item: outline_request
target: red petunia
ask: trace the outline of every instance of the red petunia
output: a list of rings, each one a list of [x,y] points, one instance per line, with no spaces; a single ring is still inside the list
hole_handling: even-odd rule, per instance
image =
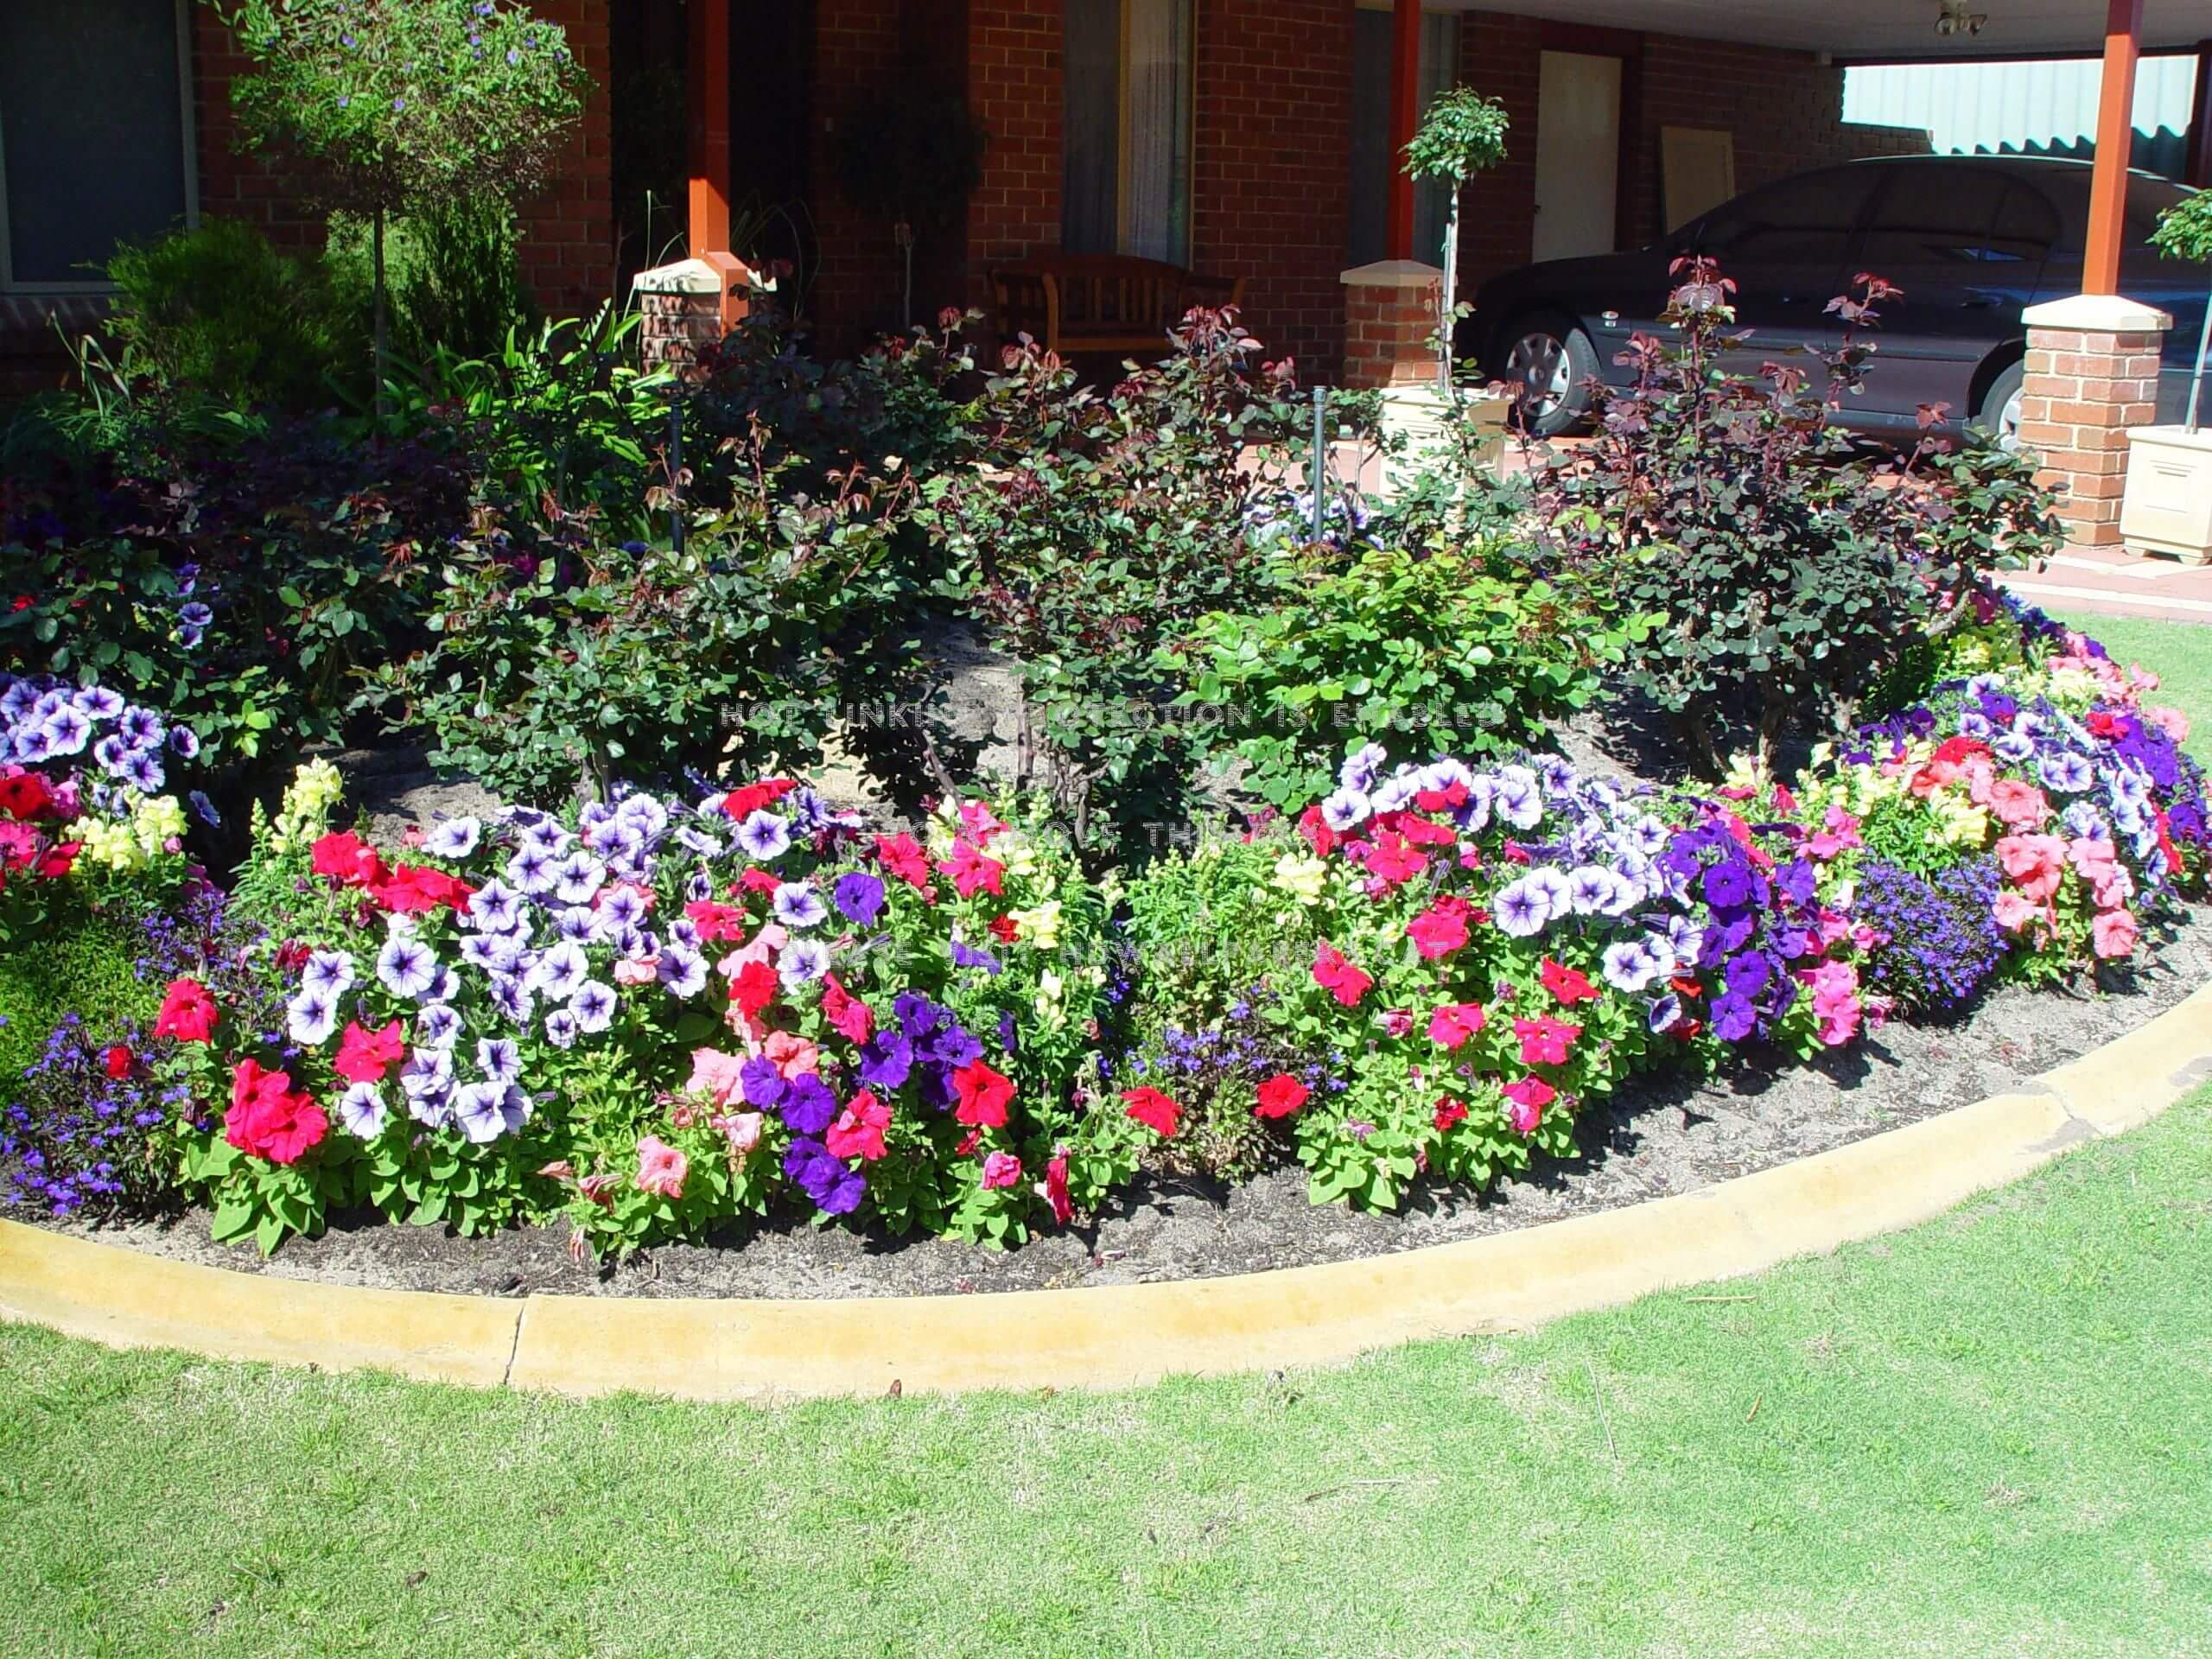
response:
[[[232,1103],[226,1118],[226,1140],[238,1149],[279,1166],[294,1164],[322,1141],[327,1130],[327,1117],[308,1096],[294,1090],[288,1072],[265,1071],[254,1059],[241,1061],[234,1074]]]
[[[1441,1004],[1432,1012],[1427,1028],[1429,1040],[1447,1050],[1455,1050],[1484,1028],[1486,1018],[1483,1006],[1474,1003]]]
[[[1147,1085],[1124,1091],[1121,1097],[1124,1103],[1127,1116],[1150,1128],[1164,1138],[1172,1138],[1177,1132],[1182,1110],[1179,1103],[1158,1090]]]
[[[475,889],[450,874],[429,868],[400,865],[386,878],[370,886],[370,897],[390,911],[408,914],[429,914],[442,907],[458,912],[465,906]]]
[[[1058,1152],[1050,1160],[1046,1166],[1045,1193],[1057,1224],[1065,1225],[1072,1220],[1074,1212],[1068,1178],[1068,1157],[1065,1152]]]
[[[1318,805],[1311,805],[1306,808],[1297,821],[1297,831],[1311,846],[1316,856],[1325,859],[1339,844],[1340,837],[1325,822]]]
[[[866,1088],[856,1092],[825,1134],[824,1145],[832,1156],[844,1160],[857,1157],[865,1161],[876,1161],[887,1154],[884,1136],[892,1119],[892,1109]]]
[[[822,1005],[823,1014],[832,1027],[855,1046],[867,1042],[874,1027],[873,1012],[862,1000],[853,996],[833,974],[825,976]]]
[[[1427,867],[1427,856],[1397,834],[1378,834],[1363,862],[1370,874],[1393,887],[1412,880]]]
[[[1541,977],[1544,988],[1563,1006],[1572,1007],[1579,1002],[1598,1000],[1601,992],[1585,974],[1547,957],[1541,961]]]
[[[1268,1078],[1259,1086],[1254,1116],[1262,1119],[1278,1120],[1295,1113],[1308,1099],[1311,1092],[1307,1086],[1287,1073],[1281,1073]]]
[[[310,849],[313,873],[350,887],[366,887],[382,883],[389,875],[378,855],[352,831],[329,833],[319,838]]]
[[[754,961],[743,963],[731,982],[731,1001],[749,1015],[758,1015],[775,1000],[779,988],[778,975],[765,962]]]
[[[1011,944],[1019,940],[1019,927],[1011,915],[1001,913],[988,924],[990,932],[1002,944]]]
[[[963,838],[955,842],[951,859],[938,865],[939,871],[949,877],[961,898],[970,898],[979,891],[987,891],[995,896],[1002,895],[1003,864],[985,855],[979,848]]]
[[[116,1045],[106,1048],[105,1054],[105,1065],[107,1075],[112,1079],[120,1080],[129,1077],[134,1065],[134,1056],[126,1046]]]
[[[1408,925],[1407,931],[1423,959],[1436,960],[1465,947],[1469,938],[1469,922],[1472,909],[1465,900],[1452,895],[1440,896]]]
[[[370,1031],[350,1020],[341,1037],[340,1048],[332,1063],[334,1071],[353,1084],[382,1082],[391,1066],[404,1058],[405,1046],[401,1023],[396,1019],[378,1031]]]
[[[1556,1090],[1542,1079],[1530,1076],[1504,1086],[1503,1091],[1508,1102],[1508,1119],[1516,1131],[1525,1135],[1533,1134],[1541,1121],[1542,1110],[1556,1098]]]
[[[168,985],[155,1029],[155,1036],[188,1042],[211,1043],[219,1015],[218,1007],[206,985],[189,976],[178,978]]]
[[[874,838],[876,855],[884,868],[917,889],[927,889],[929,876],[929,866],[925,852],[912,836],[901,832],[893,836],[877,835]]]
[[[1454,1098],[1442,1097],[1436,1102],[1432,1120],[1438,1133],[1446,1132],[1456,1124],[1465,1120],[1468,1115],[1468,1109],[1465,1103]]]
[[[52,804],[52,793],[44,779],[35,773],[24,772],[0,779],[0,810],[19,821],[29,821],[46,810]]]
[[[1400,832],[1409,845],[1452,846],[1456,844],[1457,836],[1452,828],[1412,814],[1403,815]],[[1453,788],[1465,795],[1463,787],[1454,784]]]
[[[1521,1056],[1523,1065],[1560,1065],[1566,1062],[1570,1046],[1581,1032],[1581,1027],[1546,1016],[1535,1020],[1515,1019],[1514,1031],[1521,1044]]]
[[[702,943],[742,940],[747,930],[747,919],[742,911],[734,906],[711,900],[696,900],[685,905],[685,914],[696,930]]]
[[[1357,1004],[1373,983],[1371,977],[1353,964],[1332,945],[1325,941],[1319,944],[1311,973],[1316,983],[1330,992],[1340,1004],[1349,1008]]]
[[[728,792],[723,798],[722,811],[731,819],[740,821],[773,804],[796,786],[795,779],[771,779],[741,786]]]
[[[1469,798],[1468,787],[1463,783],[1455,780],[1444,790],[1422,790],[1416,794],[1416,803],[1423,811],[1436,812],[1456,809],[1465,804]]]
[[[72,871],[75,860],[82,849],[82,842],[71,841],[58,843],[39,859],[35,868],[35,874],[41,878],[58,879],[67,876]]]
[[[1016,1087],[1013,1081],[979,1059],[958,1069],[952,1077],[957,1097],[955,1118],[960,1123],[988,1128],[1001,1128],[1007,1122],[1007,1108],[1016,1094]]]
[[[771,872],[756,866],[749,867],[740,874],[734,889],[754,893],[771,893],[784,883],[782,878]]]

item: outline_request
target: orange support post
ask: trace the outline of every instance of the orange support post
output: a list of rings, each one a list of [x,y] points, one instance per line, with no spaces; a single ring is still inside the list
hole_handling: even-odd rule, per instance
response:
[[[2117,295],[2133,130],[2133,105],[2140,43],[2143,0],[2109,0],[2083,283],[2084,294]]]
[[[1393,259],[1412,258],[1414,231],[1414,181],[1404,172],[1405,148],[1414,137],[1419,113],[1419,76],[1421,15],[1420,0],[1395,0],[1389,136],[1390,175],[1387,219],[1387,257]]]
[[[688,253],[715,269],[719,279],[718,317],[725,332],[747,315],[749,271],[729,249],[731,219],[728,194],[731,173],[731,0],[689,0],[688,82]]]

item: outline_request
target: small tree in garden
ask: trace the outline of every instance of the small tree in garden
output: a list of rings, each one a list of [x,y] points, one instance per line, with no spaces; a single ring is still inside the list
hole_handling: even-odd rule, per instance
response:
[[[2196,194],[2162,213],[2151,239],[2152,245],[2168,257],[2202,264],[2212,264],[2212,191]],[[2209,296],[2206,316],[2200,334],[2187,413],[2187,430],[2194,435],[2199,429],[2200,390],[2206,366],[2208,346],[2212,346],[2212,296]]]
[[[273,152],[298,166],[322,206],[365,215],[372,222],[376,376],[380,411],[387,343],[385,232],[387,219],[418,206],[491,199],[513,205],[543,184],[556,146],[581,114],[589,79],[575,60],[562,29],[501,0],[240,0],[230,6],[210,0],[255,67],[232,86],[242,145]]]
[[[1443,274],[1439,316],[1440,385],[1448,391],[1452,385],[1452,330],[1459,316],[1456,291],[1460,193],[1473,173],[1497,166],[1504,157],[1509,120],[1502,104],[1461,86],[1442,94],[1432,105],[1406,150],[1405,171],[1414,179],[1442,179],[1450,186],[1441,264]]]

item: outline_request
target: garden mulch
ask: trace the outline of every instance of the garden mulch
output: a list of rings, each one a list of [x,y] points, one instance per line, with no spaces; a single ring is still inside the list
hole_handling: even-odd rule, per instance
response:
[[[894,1240],[782,1218],[705,1246],[666,1246],[601,1268],[572,1263],[561,1224],[472,1240],[372,1221],[336,1224],[321,1238],[289,1241],[272,1259],[211,1242],[205,1212],[101,1230],[95,1236],[166,1256],[298,1279],[415,1290],[517,1295],[535,1292],[619,1296],[863,1297],[1007,1291],[1212,1276],[1394,1253],[1684,1193],[1904,1125],[1986,1096],[2033,1088],[2035,1077],[2144,1023],[2212,977],[2212,911],[2198,911],[2118,993],[2005,987],[1986,998],[1970,1020],[1951,1027],[1886,1026],[1860,1045],[1810,1065],[1748,1070],[1708,1083],[1664,1075],[1639,1079],[1583,1114],[1576,1159],[1547,1162],[1481,1198],[1451,1191],[1421,1191],[1404,1212],[1381,1215],[1308,1204],[1302,1170],[1277,1168],[1236,1186],[1162,1183],[1139,1185],[1090,1224],[1001,1253],[939,1239]]]

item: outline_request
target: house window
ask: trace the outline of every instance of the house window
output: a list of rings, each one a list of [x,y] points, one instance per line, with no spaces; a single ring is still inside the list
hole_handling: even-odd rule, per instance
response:
[[[1387,220],[1389,190],[1403,158],[1392,154],[1390,127],[1394,20],[1391,10],[1364,6],[1355,12],[1352,130],[1350,160],[1352,188],[1347,253],[1351,265],[1366,264],[1389,257]],[[1452,13],[1424,12],[1421,19],[1418,77],[1419,110],[1424,116],[1433,99],[1457,82],[1459,50],[1459,17]],[[1414,258],[1440,265],[1443,234],[1449,206],[1448,187],[1440,180],[1416,182]]]
[[[1192,95],[1192,0],[1065,0],[1062,246],[1074,252],[1123,252],[1181,264],[1189,264]]]
[[[0,4],[0,289],[34,292],[98,291],[106,286],[99,270],[121,241],[151,238],[190,220],[194,210],[187,35],[189,0],[67,0],[67,4]]]

